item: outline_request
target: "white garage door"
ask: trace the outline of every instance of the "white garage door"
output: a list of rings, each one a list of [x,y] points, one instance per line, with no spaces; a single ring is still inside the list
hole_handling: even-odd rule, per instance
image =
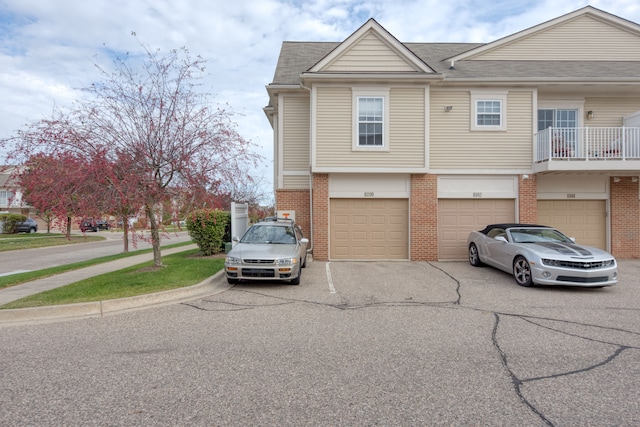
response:
[[[537,213],[538,223],[555,227],[567,235],[575,238],[577,243],[595,247],[606,250],[607,246],[606,241],[606,200],[538,200],[537,205]]]
[[[408,199],[345,199],[333,198],[330,202],[330,259],[360,259],[364,260],[385,259],[408,259]]]
[[[467,259],[467,239],[469,232],[483,229],[487,224],[504,223],[511,223],[515,221],[515,200],[511,199],[439,199],[438,204],[438,259],[443,260],[462,260]]]

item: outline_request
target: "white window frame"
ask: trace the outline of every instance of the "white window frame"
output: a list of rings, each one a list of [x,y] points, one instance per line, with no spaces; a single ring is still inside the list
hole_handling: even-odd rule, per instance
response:
[[[354,88],[352,91],[352,109],[353,113],[352,147],[352,151],[389,151],[389,89],[383,89],[377,88],[373,89],[361,88]],[[362,98],[383,98],[383,104],[382,139],[382,145],[376,146],[368,146],[360,145],[359,140],[359,100]]]
[[[507,131],[507,99],[508,91],[471,91],[471,118],[470,129],[473,131]],[[500,125],[479,125],[478,122],[478,102],[498,102],[500,105]]]

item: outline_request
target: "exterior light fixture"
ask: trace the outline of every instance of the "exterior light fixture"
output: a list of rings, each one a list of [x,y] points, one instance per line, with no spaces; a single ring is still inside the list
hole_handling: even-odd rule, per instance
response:
[[[449,105],[450,106],[445,106],[444,109],[445,112],[450,112],[453,108],[453,106]]]
[[[592,110],[588,110],[590,111],[587,111],[587,119],[592,120],[594,117],[594,112]]]

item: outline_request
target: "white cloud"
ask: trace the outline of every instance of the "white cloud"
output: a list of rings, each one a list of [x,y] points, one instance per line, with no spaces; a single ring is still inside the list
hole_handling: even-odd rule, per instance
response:
[[[184,46],[192,53],[208,60],[209,83],[217,101],[227,103],[238,113],[237,120],[240,133],[257,144],[271,167],[272,131],[262,109],[267,102],[266,86],[272,79],[281,45],[284,40],[311,41],[342,41],[372,16],[402,42],[489,42],[585,6],[582,0],[553,1],[501,0],[490,2],[475,0],[399,0],[392,2],[385,0],[180,0],[91,0],[0,0],[0,138],[8,137],[27,121],[40,119],[50,114],[54,104],[65,105],[73,100],[77,92],[73,89],[87,86],[95,76],[93,61],[97,58],[101,64],[109,65],[103,46],[117,52],[140,52],[140,46],[130,32],[135,31],[139,41],[153,49],[167,50]],[[640,4],[635,0],[595,0],[590,2],[593,6],[635,22],[640,22]],[[267,171],[269,181],[273,172]]]

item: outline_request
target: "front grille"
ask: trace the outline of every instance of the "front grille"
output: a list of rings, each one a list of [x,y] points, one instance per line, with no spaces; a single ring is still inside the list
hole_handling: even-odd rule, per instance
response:
[[[604,265],[604,261],[556,261],[556,265],[554,266],[585,270],[597,269],[605,267],[610,265]]]
[[[274,264],[275,261],[272,259],[243,259],[243,262],[246,264]]]
[[[269,269],[246,268],[242,270],[242,277],[267,278],[275,278],[275,270]]]
[[[598,277],[591,277],[587,278],[583,277],[565,276],[558,276],[556,280],[564,282],[588,283],[595,283],[606,282],[610,279],[606,276]]]

